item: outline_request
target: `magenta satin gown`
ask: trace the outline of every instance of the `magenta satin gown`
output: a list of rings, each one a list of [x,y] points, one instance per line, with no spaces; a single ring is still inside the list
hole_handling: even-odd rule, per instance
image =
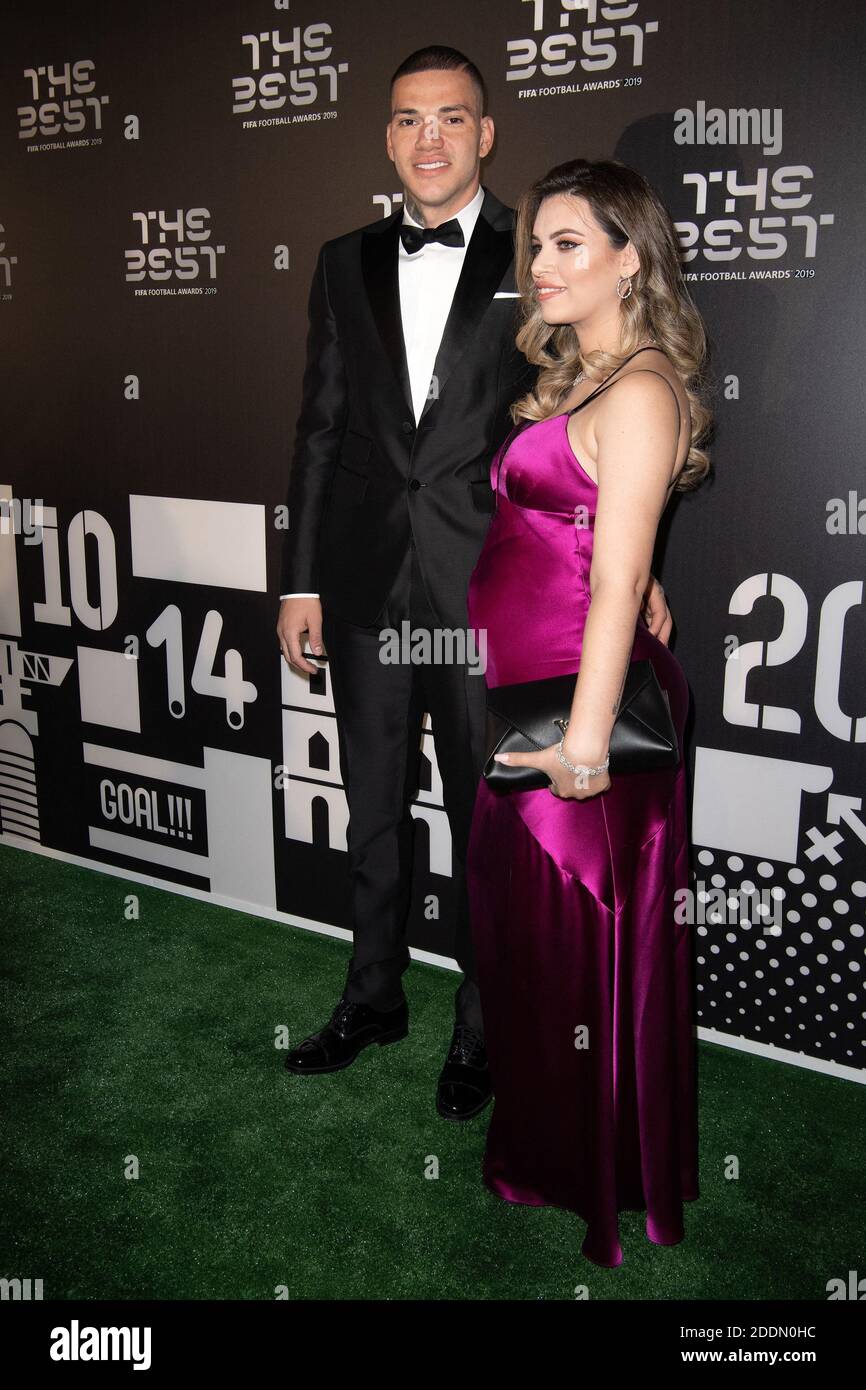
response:
[[[646,1234],[655,1244],[672,1245],[684,1238],[682,1201],[698,1198],[695,1063],[691,1010],[691,928],[675,923],[675,890],[689,887],[685,772],[682,759],[677,769],[612,776],[610,789],[585,801],[559,800],[544,789],[498,795],[479,783],[467,860],[472,927],[494,1100],[481,1173],[490,1190],[510,1202],[563,1207],[579,1214],[587,1227],[581,1251],[598,1265],[620,1265],[619,1209],[646,1210]],[[490,468],[498,506],[469,584],[469,625],[486,630],[488,687],[544,678],[577,670],[590,598],[589,579],[597,487],[572,454],[565,414],[524,426],[499,450]],[[679,662],[638,620],[631,660],[648,658],[668,693],[681,745],[690,694]],[[588,1028],[588,1047],[575,1047],[577,1028]]]

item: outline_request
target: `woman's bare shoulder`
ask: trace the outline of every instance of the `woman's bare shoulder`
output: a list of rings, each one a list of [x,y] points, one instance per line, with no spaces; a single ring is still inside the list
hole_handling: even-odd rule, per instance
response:
[[[600,407],[604,404],[606,396],[619,395],[620,401],[617,406],[612,399],[607,402],[609,408],[620,410],[624,403],[623,397],[627,397],[629,405],[650,404],[657,400],[669,397],[669,393],[657,380],[661,376],[673,391],[680,409],[681,423],[690,417],[689,400],[680,376],[668,355],[660,349],[652,348],[641,352],[627,364],[614,380],[621,381],[634,377],[626,392],[615,393],[604,391],[597,400]]]

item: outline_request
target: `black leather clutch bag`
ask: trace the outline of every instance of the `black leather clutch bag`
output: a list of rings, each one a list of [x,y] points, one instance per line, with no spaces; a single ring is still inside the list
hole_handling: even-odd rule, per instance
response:
[[[547,788],[552,784],[545,773],[532,767],[512,766],[494,761],[494,752],[537,752],[560,740],[561,732],[556,721],[569,719],[577,676],[576,672],[546,679],[490,688],[487,697],[487,734],[483,775],[493,790],[504,792]],[[679,749],[667,695],[660,685],[650,660],[638,660],[629,665],[609,744],[610,774],[657,770],[678,765]]]

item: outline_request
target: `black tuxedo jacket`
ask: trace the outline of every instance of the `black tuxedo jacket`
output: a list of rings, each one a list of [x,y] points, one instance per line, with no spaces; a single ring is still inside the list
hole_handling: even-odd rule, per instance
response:
[[[358,625],[375,625],[413,535],[429,601],[443,627],[466,627],[466,589],[495,505],[488,477],[492,456],[511,428],[508,406],[534,383],[536,372],[514,346],[518,300],[514,296],[513,213],[487,190],[472,234],[434,368],[434,388],[416,428],[402,331],[398,274],[398,243],[403,211],[323,244],[310,291],[307,361],[288,488],[289,523],[282,556],[280,592],[319,592],[324,608]]]

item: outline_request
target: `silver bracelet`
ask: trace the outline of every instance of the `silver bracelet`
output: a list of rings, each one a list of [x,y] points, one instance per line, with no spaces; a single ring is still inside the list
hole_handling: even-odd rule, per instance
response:
[[[608,753],[604,762],[597,767],[588,767],[583,763],[570,763],[563,751],[563,745],[566,740],[566,729],[569,725],[569,719],[557,719],[556,722],[563,731],[563,735],[556,747],[556,755],[563,767],[567,767],[571,773],[582,773],[586,777],[598,777],[598,773],[605,773],[610,765],[610,753]]]

